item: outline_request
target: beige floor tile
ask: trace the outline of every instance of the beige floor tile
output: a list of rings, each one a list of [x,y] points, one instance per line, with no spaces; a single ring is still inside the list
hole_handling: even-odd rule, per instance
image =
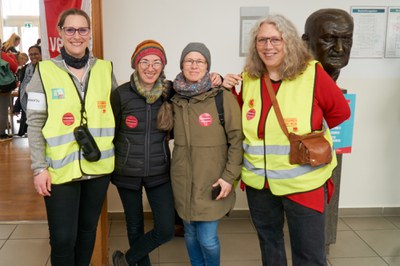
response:
[[[391,266],[400,266],[400,256],[396,257],[383,257],[384,260]]]
[[[167,243],[166,243],[158,248],[159,252],[159,261],[163,263],[189,263],[189,259],[183,237],[176,237]]]
[[[32,266],[44,266],[49,258],[50,250],[49,244],[47,239],[26,239],[22,240],[8,240],[5,245],[1,248],[0,253],[0,265],[15,266],[27,265]]]
[[[0,249],[1,249],[6,241],[7,240],[0,240]]]
[[[339,217],[337,227],[337,231],[347,231],[352,229],[340,218]]]
[[[220,242],[221,248],[221,261],[232,261],[243,260],[243,258],[250,260],[261,260],[261,256],[260,252],[258,239],[255,233],[243,233],[239,234],[233,234],[219,235]]]
[[[222,219],[219,225],[218,230],[219,234],[236,233],[255,233],[255,230],[252,224],[249,219],[232,219],[226,218],[228,219]]]
[[[386,216],[385,218],[391,222],[398,228],[400,229],[400,216]]]
[[[389,221],[383,217],[346,217],[341,219],[352,229],[355,230],[361,230],[380,229],[395,229],[396,227]]]
[[[364,258],[339,258],[329,259],[329,263],[333,266],[350,266],[348,265],[355,266],[387,266],[387,264],[385,261],[378,257],[368,257]]]
[[[349,258],[366,257],[377,256],[377,254],[356,234],[352,231],[337,231],[337,239],[336,244],[330,245],[330,250],[329,259],[338,258]]]
[[[357,234],[372,248],[381,256],[400,256],[400,230],[369,230],[367,231],[356,231]]]
[[[11,224],[0,224],[0,239],[8,239],[14,230],[15,230],[16,226],[17,225]]]
[[[262,261],[260,260],[252,260],[244,258],[242,259],[244,260],[228,261],[221,261],[221,266],[258,266],[262,265]]]
[[[44,224],[22,224],[18,225],[10,237],[10,239],[28,239],[28,238],[32,239],[43,238],[48,239],[49,237],[49,232],[47,223],[42,223]]]

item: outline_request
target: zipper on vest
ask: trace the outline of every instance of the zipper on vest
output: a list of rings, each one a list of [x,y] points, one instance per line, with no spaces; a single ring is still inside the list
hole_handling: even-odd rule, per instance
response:
[[[145,143],[145,171],[144,175],[145,177],[148,176],[149,172],[149,154],[151,142],[150,144],[151,125],[151,105],[146,103],[146,124]]]

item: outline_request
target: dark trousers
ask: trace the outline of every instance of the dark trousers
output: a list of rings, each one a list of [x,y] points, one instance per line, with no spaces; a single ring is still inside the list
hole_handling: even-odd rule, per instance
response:
[[[274,196],[269,189],[258,190],[247,186],[246,191],[251,217],[257,231],[260,244],[263,266],[287,266],[285,250],[283,229],[284,223],[284,214],[286,214],[290,237],[292,256],[292,262],[293,266],[303,266],[326,265],[324,225],[324,214],[302,206],[290,200],[286,197]]]
[[[98,220],[110,180],[110,175],[82,181],[71,182],[59,185],[52,185],[51,190],[51,196],[44,198],[46,206],[49,229],[50,233],[51,257],[51,264],[54,266],[88,266],[91,259],[95,242]]]
[[[18,136],[24,136],[26,132],[27,134],[27,129],[28,125],[27,124],[27,118],[26,113],[22,110],[21,112],[20,125],[18,133]]]
[[[129,264],[142,266],[147,265],[151,265],[148,254],[153,250],[162,244],[172,239],[174,235],[174,222],[175,218],[173,197],[171,183],[170,182],[151,188],[146,188],[146,195],[151,208],[154,222],[154,228],[146,233],[144,233],[144,220],[142,194],[143,194],[142,190],[136,190],[126,189],[118,187],[118,190],[124,209],[126,221],[128,237],[130,248],[126,254],[126,258]]]

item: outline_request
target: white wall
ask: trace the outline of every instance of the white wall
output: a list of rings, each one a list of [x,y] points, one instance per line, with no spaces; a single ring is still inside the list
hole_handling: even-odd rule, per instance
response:
[[[201,1],[185,0],[164,1],[160,0],[145,1],[131,0],[103,0],[104,58],[114,62],[114,71],[119,83],[127,82],[132,71],[130,64],[130,58],[135,47],[142,40],[152,38],[163,44],[167,54],[168,63],[166,67],[166,74],[169,79],[173,79],[179,71],[180,52],[188,42],[196,41],[205,42],[212,54],[212,70],[224,75],[228,73],[241,73],[245,58],[239,56],[240,7],[251,6],[268,6],[270,12],[283,14],[294,22],[302,35],[305,21],[309,14],[321,8],[339,8],[349,11],[351,6],[400,6],[400,0],[342,0],[332,1],[328,0],[276,1],[246,0],[205,0]],[[338,82],[339,86],[357,95],[352,153],[344,155],[343,162],[340,208],[387,207],[400,207],[400,174],[396,166],[400,166],[400,157],[398,152],[400,148],[399,132],[400,126],[400,59],[367,59],[351,58],[348,66],[342,70]],[[109,212],[123,210],[112,185],[109,192]],[[247,209],[247,204],[244,193],[238,191],[238,200],[235,209]]]

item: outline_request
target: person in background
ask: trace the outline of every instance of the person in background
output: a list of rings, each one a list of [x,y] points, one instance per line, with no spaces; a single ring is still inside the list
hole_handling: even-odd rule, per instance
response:
[[[6,132],[8,120],[8,110],[10,103],[10,95],[11,91],[6,93],[0,93],[0,142],[12,140],[12,135],[8,135]],[[16,73],[16,72],[18,68],[18,64],[15,56],[11,53],[7,53],[2,50],[4,49],[0,49],[1,55],[1,59],[9,63],[9,66],[12,73]],[[1,39],[0,42],[0,48],[2,48],[1,45]]]
[[[218,235],[218,225],[221,219],[231,211],[234,206],[236,197],[233,183],[239,178],[242,160],[242,131],[240,119],[240,109],[234,96],[229,92],[211,84],[209,71],[211,66],[211,57],[209,49],[202,43],[189,43],[182,51],[180,62],[181,73],[179,73],[174,81],[173,87],[176,92],[172,99],[174,110],[174,148],[171,166],[171,174],[175,205],[176,210],[183,221],[185,242],[192,266],[215,265],[220,265],[220,245]],[[225,124],[221,125],[215,99],[222,92]],[[216,197],[212,199],[212,190],[220,187],[220,192],[216,192]]]
[[[15,54],[18,54],[19,52],[16,48],[18,47],[21,41],[21,38],[16,33],[12,33],[12,35],[4,42],[2,46],[2,50],[7,53],[11,52]]]
[[[29,60],[29,58],[27,54],[22,52],[22,53],[17,54],[16,56],[19,67],[18,66],[17,75],[18,81],[21,82],[21,80],[23,77],[23,73],[21,72],[24,67],[25,67]]]
[[[111,180],[117,187],[124,209],[130,248],[126,253],[116,249],[112,257],[115,266],[130,265],[151,265],[149,257],[150,252],[164,243],[172,239],[174,234],[175,216],[170,176],[170,152],[168,142],[171,137],[173,126],[173,115],[170,100],[173,94],[172,83],[166,79],[164,72],[167,59],[163,46],[155,40],[145,40],[136,46],[131,59],[131,65],[134,70],[129,82],[121,85],[112,93],[112,103],[116,124],[115,144],[116,160],[115,170]],[[143,195],[144,187],[152,212],[155,228],[144,234]],[[222,84],[219,75],[214,74],[215,83]]]
[[[91,32],[90,18],[83,10],[67,9],[60,14],[57,24],[57,30],[63,42],[60,55],[52,59],[39,62],[38,67],[27,87],[28,98],[27,109],[28,137],[31,154],[34,187],[38,194],[43,196],[46,208],[50,237],[51,252],[50,256],[51,264],[55,266],[89,265],[92,255],[95,242],[98,221],[109,184],[111,174],[114,169],[114,147],[113,143],[115,123],[110,101],[111,90],[117,86],[113,73],[111,62],[94,58],[89,51]]]
[[[318,62],[314,60],[299,36],[294,25],[282,15],[270,15],[258,21],[250,33],[249,52],[242,75],[228,74],[224,80],[223,86],[230,88],[242,81],[242,86],[239,96],[242,107],[242,122],[244,134],[244,160],[241,176],[245,186],[251,216],[258,235],[262,257],[263,265],[287,265],[283,230],[285,213],[289,230],[292,259],[292,265],[327,265],[325,249],[324,220],[324,208],[333,191],[331,176],[336,164],[336,155],[331,163],[314,167],[310,165],[290,165],[289,160],[289,141],[279,125],[268,94],[265,79],[270,77],[288,131],[301,135],[325,129],[325,138],[333,145],[329,130],[324,124],[324,120],[329,128],[337,126],[350,116],[350,109],[339,88]]]
[[[21,76],[19,89],[17,101],[16,99],[13,109],[14,114],[18,114],[21,113],[20,124],[19,130],[17,135],[21,137],[25,135],[27,131],[26,114],[27,101],[26,86],[30,81],[35,71],[37,63],[42,60],[41,47],[34,45],[29,48],[28,50],[30,61],[30,63],[24,66],[21,70]]]

